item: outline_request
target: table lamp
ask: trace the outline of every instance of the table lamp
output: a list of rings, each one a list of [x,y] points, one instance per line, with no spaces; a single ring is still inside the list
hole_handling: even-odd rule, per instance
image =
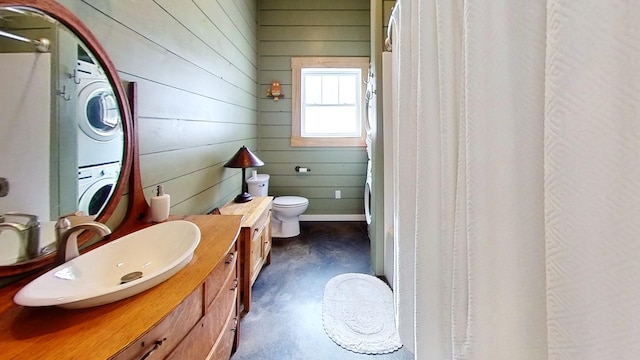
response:
[[[247,182],[245,176],[245,170],[246,168],[263,166],[265,163],[252,153],[249,149],[244,146],[242,146],[236,153],[224,166],[230,168],[242,168],[242,191],[233,201],[237,203],[242,203],[247,202],[252,200],[251,196],[248,192]]]

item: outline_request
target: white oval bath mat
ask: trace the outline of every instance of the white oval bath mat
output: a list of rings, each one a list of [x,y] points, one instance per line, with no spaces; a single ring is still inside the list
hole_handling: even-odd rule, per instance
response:
[[[323,324],[326,332],[333,341],[345,349],[358,353],[369,354],[381,354],[393,352],[402,347],[395,325],[393,298],[392,290],[381,280],[370,275],[355,273],[348,273],[339,275],[329,280],[325,287],[323,302]]]

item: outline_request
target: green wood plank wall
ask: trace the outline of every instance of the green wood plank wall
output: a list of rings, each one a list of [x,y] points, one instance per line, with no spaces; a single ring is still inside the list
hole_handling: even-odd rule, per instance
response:
[[[142,179],[147,198],[157,184],[164,184],[166,192],[171,195],[172,214],[203,213],[230,200],[240,191],[241,177],[239,169],[224,169],[223,164],[243,145],[258,150],[257,98],[256,93],[258,79],[257,0],[195,0],[191,1],[157,0],[117,1],[57,0],[80,18],[94,33],[109,54],[124,81],[137,81],[139,90],[139,132]]]
[[[259,27],[258,31],[259,49],[259,155],[266,165],[257,171],[270,174],[270,195],[295,195],[307,197],[310,203],[306,214],[323,215],[364,214],[363,198],[366,175],[367,157],[364,148],[295,147],[290,147],[291,123],[291,65],[290,60],[292,56],[370,56],[370,0],[320,0],[316,1],[300,0],[259,0]],[[266,92],[272,80],[280,80],[285,97],[276,102],[266,97]],[[311,172],[306,174],[296,173],[294,169],[297,165],[310,168]],[[342,190],[342,199],[334,199],[334,190]]]

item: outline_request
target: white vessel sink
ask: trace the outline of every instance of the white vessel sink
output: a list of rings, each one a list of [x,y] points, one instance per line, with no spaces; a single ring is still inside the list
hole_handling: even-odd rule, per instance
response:
[[[43,306],[57,306],[65,308],[83,308],[101,305],[117,301],[139,293],[155,286],[168,279],[189,263],[200,240],[200,229],[191,222],[179,220],[157,224],[122,237],[77,257],[45,273],[28,284],[15,295],[14,302],[19,305],[34,307]]]

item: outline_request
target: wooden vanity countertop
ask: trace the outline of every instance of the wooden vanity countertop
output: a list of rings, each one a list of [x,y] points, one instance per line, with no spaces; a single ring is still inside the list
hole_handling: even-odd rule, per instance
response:
[[[183,219],[191,221],[200,227],[202,236],[191,262],[170,279],[144,292],[117,302],[91,308],[70,310],[54,307],[30,308],[15,305],[12,300],[15,293],[34,278],[30,277],[0,289],[0,359],[107,359],[128,345],[159,322],[199,286],[200,286],[214,268],[230,251],[239,233],[242,216],[228,215],[194,215],[192,216],[172,216],[171,220]]]
[[[253,197],[253,201],[242,203],[236,203],[232,200],[219,209],[222,215],[244,215],[244,218],[242,222],[242,227],[251,227],[264,212],[266,208],[271,206],[273,200],[273,196],[268,196],[264,197]]]

